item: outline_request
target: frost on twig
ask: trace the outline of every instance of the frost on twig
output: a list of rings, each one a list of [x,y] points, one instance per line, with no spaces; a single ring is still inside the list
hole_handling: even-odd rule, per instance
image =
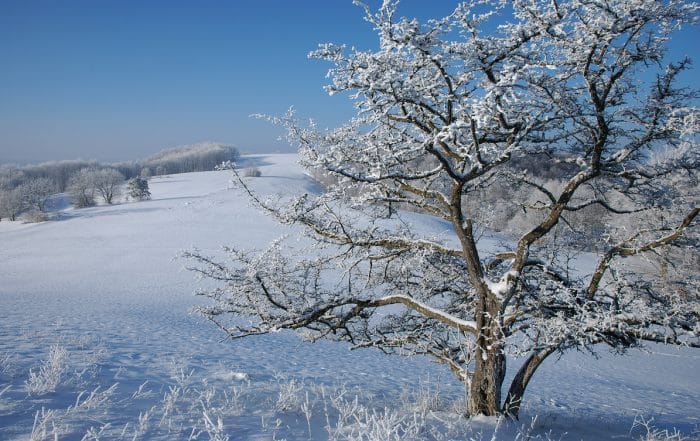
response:
[[[357,108],[356,117],[329,131],[300,121],[293,110],[270,120],[286,129],[288,140],[299,147],[300,164],[323,183],[326,191],[270,201],[234,170],[236,181],[260,210],[294,229],[293,240],[276,240],[265,250],[226,249],[228,262],[191,251],[192,270],[218,282],[217,287],[198,293],[212,300],[198,309],[233,339],[292,328],[311,340],[325,338],[346,341],[356,348],[372,347],[393,354],[426,355],[445,365],[470,389],[466,413],[517,416],[527,386],[540,365],[552,354],[575,348],[594,350],[605,344],[618,352],[650,341],[700,347],[698,189],[700,113],[692,104],[699,93],[675,85],[690,66],[687,59],[660,68],[672,30],[692,22],[699,6],[691,2],[646,0],[594,2],[505,2],[490,0],[460,3],[450,16],[424,23],[398,16],[398,1],[385,1],[377,11],[363,5],[367,19],[378,34],[379,48],[365,51],[323,43],[309,56],[331,63],[329,93],[346,92]],[[503,398],[502,392],[508,354],[525,358]]]

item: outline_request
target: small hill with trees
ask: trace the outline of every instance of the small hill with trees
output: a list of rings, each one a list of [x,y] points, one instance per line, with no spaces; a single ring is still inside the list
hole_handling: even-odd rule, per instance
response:
[[[20,215],[27,221],[39,221],[48,219],[49,199],[52,194],[67,192],[73,205],[78,208],[96,205],[98,195],[104,203],[111,204],[120,195],[122,186],[126,180],[137,178],[147,178],[151,176],[213,170],[217,164],[238,159],[239,151],[233,146],[219,143],[207,142],[164,149],[146,159],[109,164],[101,164],[96,161],[76,160],[51,161],[27,166],[0,165],[0,219],[17,220]]]

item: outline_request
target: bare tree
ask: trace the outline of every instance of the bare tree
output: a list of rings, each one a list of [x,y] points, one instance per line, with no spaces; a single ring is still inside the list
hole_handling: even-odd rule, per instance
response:
[[[75,208],[82,208],[94,206],[96,204],[95,199],[95,183],[94,179],[95,173],[95,169],[89,168],[84,168],[72,174],[69,180],[67,189],[70,197],[71,202]]]
[[[57,190],[54,181],[45,177],[41,177],[28,180],[26,183],[21,185],[21,190],[25,202],[26,208],[37,210],[42,213],[46,211],[46,206],[49,199]]]
[[[114,197],[118,196],[120,192],[122,183],[124,182],[124,176],[116,170],[111,168],[105,168],[98,170],[93,170],[91,178],[93,181],[95,189],[107,204],[112,204]]]
[[[517,414],[526,388],[539,366],[552,354],[574,348],[597,349],[602,343],[620,351],[649,341],[700,347],[698,270],[665,271],[649,257],[662,256],[667,266],[674,266],[673,256],[698,253],[698,109],[689,107],[698,94],[675,86],[677,77],[690,66],[688,60],[661,66],[671,31],[692,20],[698,8],[693,2],[644,0],[503,2],[494,0],[460,4],[450,16],[425,23],[396,17],[396,1],[385,1],[376,13],[365,7],[367,19],[379,34],[379,50],[361,51],[325,43],[311,56],[332,62],[330,93],[348,92],[358,110],[357,116],[339,129],[324,131],[300,124],[291,113],[274,121],[287,127],[290,140],[298,144],[303,167],[334,177],[323,194],[306,194],[285,203],[269,203],[253,194],[244,178],[238,180],[262,209],[284,223],[301,226],[316,246],[313,252],[279,240],[263,251],[228,250],[232,263],[223,263],[197,252],[187,253],[198,262],[195,269],[225,286],[201,293],[214,301],[199,310],[234,338],[293,328],[312,340],[323,338],[347,341],[357,348],[375,347],[389,353],[428,355],[447,365],[468,388],[467,415]],[[522,215],[514,214],[523,232],[499,248],[478,239],[479,198],[494,184],[505,182],[503,198],[520,201]],[[556,186],[527,171],[529,158],[560,169]],[[421,216],[440,219],[452,225],[448,234],[419,229]],[[502,400],[507,357],[525,358]],[[586,222],[588,210],[602,210],[606,223],[593,231]]]

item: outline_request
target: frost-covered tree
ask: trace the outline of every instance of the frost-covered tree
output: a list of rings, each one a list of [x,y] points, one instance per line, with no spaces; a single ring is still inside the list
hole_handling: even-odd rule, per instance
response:
[[[158,175],[214,170],[217,165],[227,161],[234,161],[238,158],[239,154],[238,150],[233,146],[216,143],[205,142],[196,144],[177,147],[162,150],[146,159],[141,164],[155,170]]]
[[[97,193],[107,204],[112,204],[115,197],[119,195],[121,190],[121,185],[124,180],[124,176],[118,171],[112,168],[84,168],[73,174],[70,179],[68,185],[68,190],[73,205],[77,208],[87,207],[95,205],[95,197]]]
[[[16,188],[11,190],[4,190],[0,191],[0,219],[5,218],[15,222],[17,215],[23,211],[25,207],[22,192],[20,188]]]
[[[140,201],[150,199],[151,196],[148,183],[146,179],[140,177],[136,177],[129,180],[127,186],[127,192],[128,196],[134,200]]]
[[[694,18],[698,7],[693,2],[640,0],[484,1],[462,2],[449,17],[424,23],[396,16],[396,1],[385,1],[376,13],[365,7],[367,19],[379,34],[379,49],[362,51],[326,43],[310,56],[331,62],[329,93],[347,92],[357,107],[357,116],[340,128],[323,131],[299,123],[291,113],[277,120],[299,146],[302,166],[330,177],[326,191],[275,202],[257,197],[245,179],[238,179],[262,209],[284,223],[295,225],[307,233],[316,250],[299,250],[299,241],[276,241],[263,251],[228,250],[232,263],[222,263],[193,251],[197,270],[225,285],[202,294],[214,300],[200,311],[234,338],[293,328],[312,340],[323,338],[346,341],[358,348],[375,347],[388,353],[428,355],[447,365],[468,388],[467,415],[517,414],[526,388],[538,368],[552,354],[574,348],[596,350],[605,344],[618,351],[650,341],[700,347],[700,302],[698,262],[698,109],[691,107],[698,94],[676,86],[676,80],[689,66],[688,60],[662,65],[671,32]],[[479,200],[496,183],[504,199],[521,201],[513,215],[522,232],[498,246],[475,220],[481,216]],[[534,159],[542,169],[558,167],[556,183],[527,170]],[[504,384],[507,359],[524,359],[509,386]],[[447,233],[420,227],[431,217],[450,225]],[[604,220],[592,229],[586,220],[598,211]]]
[[[96,161],[72,160],[62,160],[60,161],[52,161],[43,163],[36,165],[29,165],[22,168],[25,174],[34,178],[45,177],[51,179],[56,187],[56,191],[61,192],[66,191],[71,177],[82,169],[93,169],[100,166]]]
[[[140,174],[142,168],[141,164],[137,161],[127,161],[125,162],[113,163],[109,166],[116,170],[123,175],[125,179],[129,179]]]
[[[26,178],[25,173],[14,166],[1,165],[0,168],[0,191],[5,190],[11,190],[15,188],[23,182]]]
[[[25,216],[25,220],[30,218],[36,220],[42,220],[47,218],[44,214],[47,208],[47,204],[51,196],[57,192],[57,187],[54,181],[46,176],[34,177],[28,176],[25,172],[13,167],[0,168],[0,218],[5,217],[15,221],[18,214],[29,210],[29,215]]]
[[[93,181],[95,189],[107,204],[112,204],[114,198],[120,194],[121,186],[124,181],[124,176],[116,170],[111,168],[106,168],[98,170],[94,170],[91,177]]]
[[[94,206],[96,204],[95,197],[95,169],[91,168],[83,168],[72,174],[68,180],[67,189],[72,205],[76,208],[82,208]]]
[[[41,177],[37,178],[31,179],[19,187],[25,203],[26,208],[37,210],[40,212],[45,212],[47,203],[50,197],[57,191],[55,183],[52,179],[45,177]]]

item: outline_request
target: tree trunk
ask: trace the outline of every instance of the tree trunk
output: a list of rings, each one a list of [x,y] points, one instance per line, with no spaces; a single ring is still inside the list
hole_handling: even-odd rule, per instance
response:
[[[491,416],[498,415],[501,410],[501,390],[506,370],[506,360],[501,343],[501,328],[495,318],[497,314],[497,306],[494,299],[485,299],[484,303],[488,303],[486,310],[477,321],[478,331],[475,366],[469,387],[469,393],[467,407],[468,416],[480,415]]]
[[[530,380],[537,369],[546,358],[555,351],[555,348],[548,348],[537,352],[532,353],[520,368],[513,380],[509,389],[503,408],[503,413],[509,417],[517,419],[524,393]]]
[[[469,416],[481,415],[492,416],[498,415],[501,410],[501,390],[503,381],[505,374],[505,357],[499,347],[497,351],[489,350],[482,351],[477,349],[477,357],[475,369],[470,382],[467,410]]]

